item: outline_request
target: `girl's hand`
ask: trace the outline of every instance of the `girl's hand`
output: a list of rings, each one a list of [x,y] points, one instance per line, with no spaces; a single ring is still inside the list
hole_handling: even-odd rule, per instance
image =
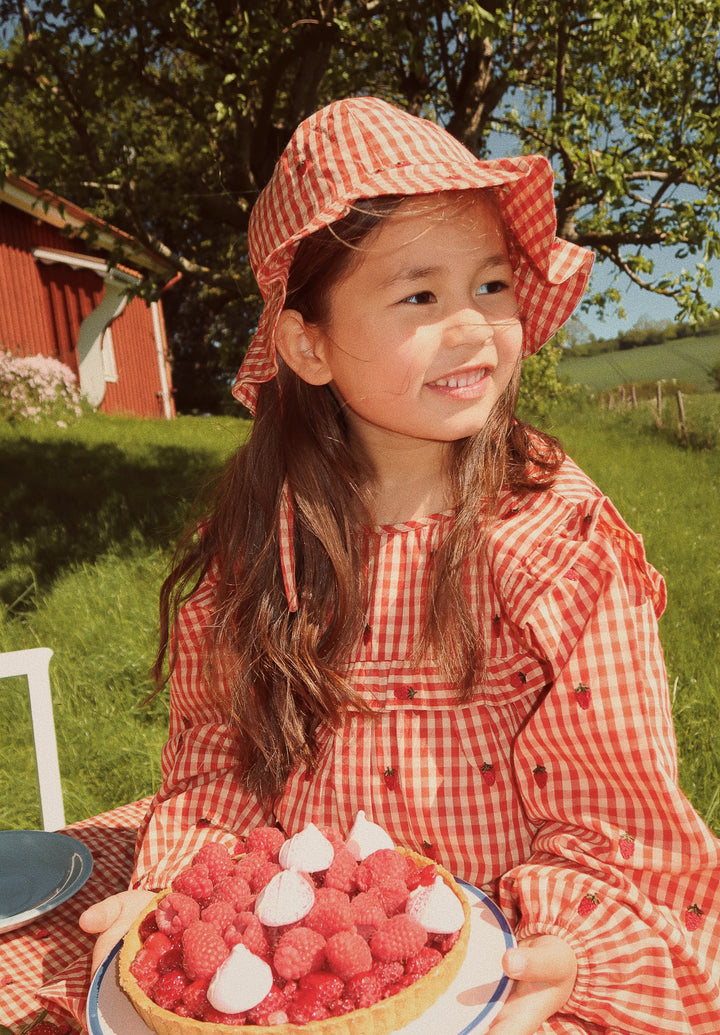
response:
[[[92,905],[79,916],[79,925],[84,932],[98,935],[93,951],[92,962],[92,975],[104,959],[128,930],[137,917],[154,896],[153,892],[140,889],[122,892]]]
[[[573,989],[577,970],[577,962],[573,950],[564,940],[553,935],[543,935],[529,938],[520,942],[517,948],[508,950],[503,957],[503,967],[507,975],[516,982],[496,1020],[489,1030],[488,1035],[534,1035],[544,1021],[563,1008]]]

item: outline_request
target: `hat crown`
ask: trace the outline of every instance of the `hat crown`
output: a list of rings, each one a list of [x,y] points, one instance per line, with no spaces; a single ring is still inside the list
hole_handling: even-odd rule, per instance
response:
[[[281,249],[322,225],[339,218],[343,210],[360,197],[389,194],[398,191],[398,170],[403,170],[403,193],[414,193],[406,181],[408,177],[417,179],[419,193],[423,193],[424,173],[430,167],[458,162],[464,165],[478,161],[461,143],[436,124],[409,114],[376,97],[355,97],[334,102],[314,113],[301,123],[282,154],[271,179],[261,194],[251,214],[249,244],[251,263],[259,281],[273,279],[271,258]]]

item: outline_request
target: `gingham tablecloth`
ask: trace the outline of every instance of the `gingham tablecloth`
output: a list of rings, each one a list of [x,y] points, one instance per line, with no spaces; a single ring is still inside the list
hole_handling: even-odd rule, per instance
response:
[[[90,979],[90,958],[94,937],[81,932],[77,922],[80,913],[91,904],[128,887],[133,865],[134,848],[138,828],[148,806],[148,799],[125,805],[107,813],[78,822],[60,831],[83,842],[93,854],[93,870],[90,878],[77,894],[55,909],[22,928],[0,936],[0,1023],[15,1032],[32,1023],[47,1010],[49,1018],[77,1033],[85,1029],[82,1022]]]

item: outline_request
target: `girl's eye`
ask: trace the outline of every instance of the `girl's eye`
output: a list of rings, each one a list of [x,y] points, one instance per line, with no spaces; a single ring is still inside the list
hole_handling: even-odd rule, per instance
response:
[[[415,305],[425,305],[433,303],[436,300],[434,294],[430,291],[426,290],[417,292],[405,297],[402,301],[404,303],[409,303]]]
[[[485,295],[496,294],[506,290],[509,286],[506,282],[498,280],[492,281],[483,284],[477,289],[476,294],[481,295]]]

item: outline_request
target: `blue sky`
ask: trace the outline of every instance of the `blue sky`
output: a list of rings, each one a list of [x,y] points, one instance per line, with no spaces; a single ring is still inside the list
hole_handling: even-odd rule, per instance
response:
[[[653,321],[674,320],[678,317],[677,307],[672,300],[637,287],[625,275],[617,274],[610,262],[596,263],[591,280],[589,292],[601,292],[605,287],[614,286],[622,293],[622,305],[626,312],[624,320],[616,314],[616,306],[612,302],[602,321],[597,313],[577,311],[576,316],[599,338],[615,337],[619,332],[631,328],[643,317]],[[691,270],[695,268],[692,259],[679,260],[674,257],[672,248],[657,247],[646,251],[655,261],[654,280],[664,275],[679,273],[683,268]],[[712,264],[714,275],[713,288],[705,295],[711,304],[720,305],[720,261]]]

